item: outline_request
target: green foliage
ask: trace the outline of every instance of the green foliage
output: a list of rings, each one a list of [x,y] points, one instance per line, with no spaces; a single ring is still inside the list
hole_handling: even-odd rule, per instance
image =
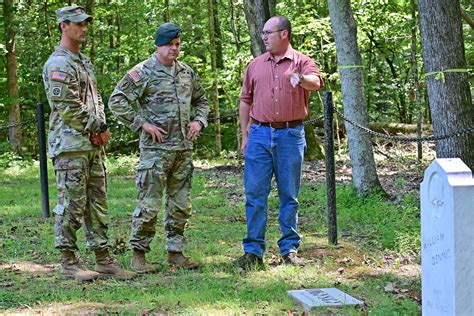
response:
[[[380,249],[392,249],[403,253],[412,250],[420,251],[420,220],[418,202],[413,196],[409,196],[398,202],[386,201],[380,193],[364,198],[359,198],[353,188],[348,186],[337,187],[337,211],[338,229],[344,234],[368,246]],[[299,200],[302,205],[302,216],[313,218],[317,222],[316,229],[322,233],[326,233],[326,187],[320,187],[314,188],[302,187]]]

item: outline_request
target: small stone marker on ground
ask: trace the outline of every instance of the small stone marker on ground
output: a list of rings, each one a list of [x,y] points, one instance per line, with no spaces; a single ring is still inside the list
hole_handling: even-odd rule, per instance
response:
[[[348,305],[363,305],[364,303],[343,292],[338,289],[334,288],[323,288],[319,289],[314,289],[296,290],[288,291],[289,295],[294,298],[294,300],[303,305],[303,308],[308,311],[315,307],[340,307]]]
[[[425,170],[424,179],[421,185],[421,242],[422,264],[422,313],[427,316],[446,315],[474,315],[474,180],[470,169],[458,158],[445,158],[434,160],[430,166]]]

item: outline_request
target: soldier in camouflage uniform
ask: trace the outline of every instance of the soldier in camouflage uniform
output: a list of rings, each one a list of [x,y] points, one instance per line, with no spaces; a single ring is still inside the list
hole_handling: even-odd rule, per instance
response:
[[[134,273],[122,269],[109,254],[107,233],[108,223],[108,215],[106,195],[106,176],[103,161],[103,147],[108,141],[111,135],[107,128],[104,107],[99,93],[91,62],[80,51],[80,45],[85,42],[89,22],[93,19],[87,15],[82,7],[68,6],[57,10],[56,14],[61,34],[61,43],[51,55],[44,66],[43,77],[46,93],[51,109],[48,138],[48,152],[53,161],[58,191],[58,201],[54,210],[55,216],[55,247],[61,251],[62,274],[67,277],[72,277],[80,281],[89,281],[101,276],[128,279],[134,276]],[[75,254],[78,248],[76,244],[76,231],[83,225],[88,247],[95,251],[97,262],[96,272],[83,268]]]
[[[165,23],[158,28],[155,43],[157,47],[156,53],[146,60],[132,68],[117,85],[109,101],[109,108],[118,119],[132,130],[140,133],[140,159],[137,168],[136,184],[138,192],[137,205],[132,217],[132,227],[130,244],[134,251],[132,261],[132,270],[141,273],[155,272],[155,267],[146,261],[145,253],[150,251],[150,244],[155,234],[155,227],[165,188],[166,190],[165,225],[167,258],[169,264],[176,267],[191,269],[198,265],[183,255],[185,244],[184,230],[191,214],[190,191],[193,171],[192,158],[193,142],[206,125],[209,108],[205,93],[196,74],[189,66],[177,60],[180,49],[180,30],[175,24]],[[138,106],[136,110],[130,105],[138,100]]]

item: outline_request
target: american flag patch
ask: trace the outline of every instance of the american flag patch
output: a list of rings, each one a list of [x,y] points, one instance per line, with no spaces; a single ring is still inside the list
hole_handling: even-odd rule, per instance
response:
[[[130,70],[128,73],[128,75],[132,78],[135,83],[141,80],[140,74],[135,70]]]
[[[58,71],[54,71],[51,75],[51,79],[60,81],[64,81],[66,78],[66,74],[62,72]]]

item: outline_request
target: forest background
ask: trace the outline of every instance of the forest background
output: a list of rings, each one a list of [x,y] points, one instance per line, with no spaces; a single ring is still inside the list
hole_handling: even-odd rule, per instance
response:
[[[157,26],[166,21],[172,21],[182,28],[182,51],[180,59],[193,67],[200,76],[212,104],[211,125],[198,140],[197,154],[202,157],[210,157],[238,149],[238,102],[243,71],[252,58],[251,39],[260,35],[249,33],[243,7],[252,1],[220,0],[198,1],[176,1],[89,0],[74,3],[85,7],[94,17],[83,51],[94,63],[100,91],[105,104],[115,85],[131,67],[150,56],[154,51],[154,37]],[[358,30],[358,43],[362,58],[369,122],[416,123],[418,110],[422,115],[422,123],[431,123],[427,93],[423,84],[424,76],[420,40],[416,9],[409,0],[356,0],[351,3]],[[0,127],[11,123],[12,106],[18,104],[20,122],[35,118],[37,101],[47,103],[41,78],[42,66],[60,40],[54,10],[72,1],[8,1],[12,5],[11,18],[4,14],[5,4],[0,15],[0,84]],[[293,47],[312,57],[320,67],[326,83],[324,90],[333,91],[336,106],[342,108],[341,84],[327,0],[294,1],[277,1],[274,13],[289,17],[293,27]],[[11,157],[13,151],[35,158],[38,152],[36,124],[22,126],[19,147],[15,149],[8,142],[8,129],[0,129],[0,155]],[[137,135],[117,122],[107,109],[107,115],[113,136],[107,151],[129,153],[137,150]],[[14,35],[18,97],[9,97],[7,85],[7,37]],[[472,65],[474,51],[472,26],[463,22],[466,65]],[[313,93],[310,106],[311,118],[322,114],[322,99],[320,93]],[[414,64],[420,73],[421,101],[418,106],[415,101],[416,83],[413,74]],[[467,23],[474,8],[473,1],[461,0],[461,9]],[[413,39],[416,40],[416,63],[412,63]],[[218,126],[214,125],[216,116],[220,118]],[[215,40],[215,50],[210,43]]]

